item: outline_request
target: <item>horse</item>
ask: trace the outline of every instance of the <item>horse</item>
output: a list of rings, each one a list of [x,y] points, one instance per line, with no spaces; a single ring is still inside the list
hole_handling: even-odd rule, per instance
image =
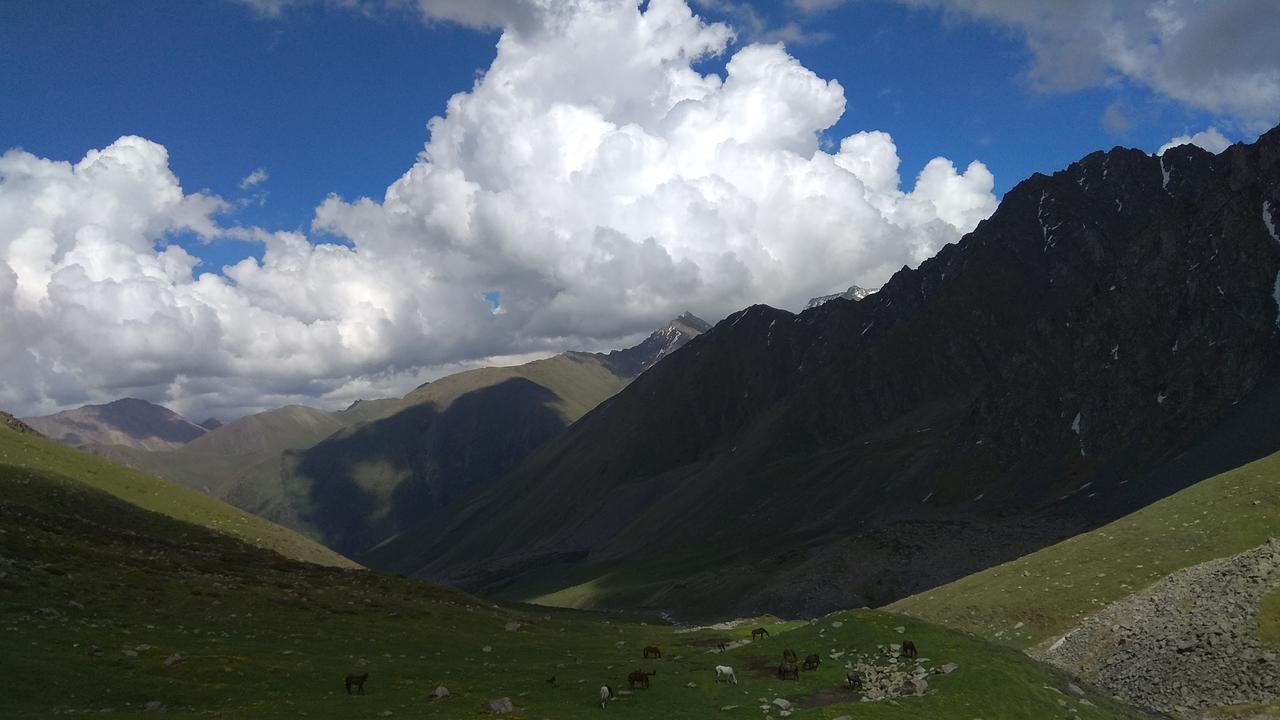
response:
[[[795,680],[799,681],[799,666],[794,662],[785,661],[777,667],[777,676],[779,680],[785,679],[788,676]]]
[[[345,677],[345,685],[347,694],[352,694],[352,687],[356,687],[360,695],[364,695],[364,686],[369,674],[367,672],[361,675],[350,674]]]
[[[629,688],[634,689],[638,687],[649,690],[650,684],[649,678],[656,675],[656,672],[647,672],[640,670],[631,672],[628,676]]]
[[[652,657],[657,658],[661,658],[662,654],[660,648],[656,646],[648,646],[643,649],[643,657],[647,659]]]
[[[718,643],[718,649],[722,652],[726,651],[728,648],[727,644],[722,641]]]
[[[785,649],[783,652],[783,661],[786,662],[794,663],[798,662],[798,658],[797,654],[794,650],[790,649]]]
[[[855,691],[860,691],[863,686],[863,682],[861,673],[855,670],[847,671],[846,677],[849,688]]]
[[[601,685],[599,692],[600,705],[602,709],[606,709],[608,702],[615,696],[610,685]]]
[[[918,656],[918,651],[913,641],[909,640],[904,640],[901,645],[901,652],[903,656],[912,659],[916,659]]]
[[[805,659],[803,665],[804,670],[809,671],[818,669],[821,663],[820,657],[815,654],[810,654]]]
[[[763,639],[769,637],[769,633],[768,630],[762,627],[758,627],[760,628],[753,629],[751,634],[751,638],[753,641],[759,638]]]
[[[729,666],[719,665],[715,667],[716,682],[726,681],[736,685],[737,683],[736,676],[733,668]]]

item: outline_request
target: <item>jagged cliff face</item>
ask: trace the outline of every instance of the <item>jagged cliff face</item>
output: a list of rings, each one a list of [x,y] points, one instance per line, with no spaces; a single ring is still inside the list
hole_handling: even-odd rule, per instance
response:
[[[1280,134],[1278,130],[1217,156],[1187,145],[1157,158],[1129,149],[1093,154],[1051,177],[1036,175],[1011,191],[992,218],[916,270],[902,270],[877,293],[859,301],[825,303],[798,316],[765,307],[749,307],[662,361],[485,494],[418,554],[418,573],[479,589],[528,594],[642,567],[643,586],[621,582],[600,601],[801,613],[888,600],[1017,555],[1135,508],[1197,478],[1175,472],[1181,452],[1208,468],[1215,463],[1202,441],[1234,414],[1269,410],[1267,390],[1277,368],[1277,271],[1280,267]],[[1280,442],[1254,421],[1255,447]]]

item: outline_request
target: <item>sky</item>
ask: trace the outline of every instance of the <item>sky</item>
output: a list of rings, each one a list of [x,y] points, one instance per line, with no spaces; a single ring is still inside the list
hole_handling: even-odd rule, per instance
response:
[[[0,2],[0,408],[26,416],[126,396],[144,397],[194,417],[226,418],[294,402],[335,409],[360,398],[398,396],[427,379],[476,365],[511,362],[565,350],[621,347],[687,309],[713,322],[754,302],[798,310],[808,298],[856,284],[873,288],[973,229],[1015,184],[1036,172],[1050,173],[1093,151],[1123,144],[1154,153],[1187,141],[1217,152],[1280,123],[1280,23],[1257,22],[1275,11],[1271,0],[761,0],[207,0],[114,2]]]

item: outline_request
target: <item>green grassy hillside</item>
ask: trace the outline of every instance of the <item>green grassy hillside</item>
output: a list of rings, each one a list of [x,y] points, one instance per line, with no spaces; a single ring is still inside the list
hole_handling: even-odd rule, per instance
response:
[[[488,700],[508,696],[520,710],[515,717],[569,719],[599,717],[598,689],[603,682],[624,690],[626,673],[638,669],[656,671],[651,688],[619,697],[608,715],[652,720],[758,715],[757,705],[781,696],[796,704],[795,718],[973,718],[1058,717],[1069,707],[1085,719],[1138,718],[1135,713],[1091,692],[1086,705],[1073,696],[1066,677],[1015,652],[968,636],[885,613],[843,613],[814,624],[769,624],[774,637],[721,654],[708,652],[720,641],[746,639],[755,623],[728,630],[682,631],[637,619],[531,607],[501,607],[455,592],[379,574],[295,563],[200,527],[147,511],[52,471],[0,464],[0,627],[5,645],[0,664],[6,683],[0,698],[0,717],[18,719],[89,713],[114,717],[152,716],[148,704],[171,717],[343,719],[388,717],[489,718]],[[856,703],[837,661],[793,681],[779,682],[770,670],[784,647],[803,653],[872,652],[875,645],[900,642],[899,623],[934,665],[955,662],[956,672],[930,678],[930,694],[881,703]],[[346,674],[369,673],[366,695],[347,696],[342,685]],[[715,684],[712,669],[718,663],[736,667],[740,685]],[[643,660],[641,647],[660,645],[664,658]],[[430,699],[437,685],[449,689],[448,699]]]
[[[480,369],[452,375],[419,387],[404,398],[396,412],[380,419],[348,428],[311,447],[288,455],[284,466],[282,494],[300,519],[296,527],[314,529],[314,538],[353,556],[382,544],[377,558],[387,558],[385,567],[414,553],[417,528],[432,525],[436,512],[469,491],[493,481],[592,408],[617,392],[628,380],[612,373],[599,358],[585,354],[567,353],[517,366]]]
[[[889,609],[968,631],[981,637],[1025,648],[1058,636],[1109,603],[1144,588],[1175,571],[1212,559],[1234,555],[1261,544],[1280,529],[1280,452],[1203,481],[1110,524],[1015,560],[891,604]]]
[[[241,418],[172,451],[152,452],[124,446],[93,446],[89,450],[114,462],[191,487],[275,523],[289,527],[327,545],[351,552],[362,551],[416,524],[471,483],[492,479],[625,385],[628,380],[611,372],[600,358],[588,354],[568,353],[518,366],[479,369],[452,375],[419,387],[401,400],[370,400],[335,413],[295,405]],[[415,477],[421,486],[408,491],[401,488]]]
[[[357,567],[350,560],[291,530],[278,526],[193,490],[180,486],[69,448],[31,432],[24,432],[18,423],[0,422],[0,465],[73,477],[86,485],[108,493],[126,502],[179,520],[213,528],[256,546],[276,551],[287,557],[305,561],[342,567]]]
[[[549,390],[555,395],[554,407],[566,421],[572,422],[621,389],[629,381],[612,373],[597,357],[583,353],[564,353],[552,357],[515,366],[483,368],[451,375],[421,386],[407,395],[402,402],[400,409],[419,404],[430,404],[442,411],[459,398],[476,391],[518,378],[523,378]]]

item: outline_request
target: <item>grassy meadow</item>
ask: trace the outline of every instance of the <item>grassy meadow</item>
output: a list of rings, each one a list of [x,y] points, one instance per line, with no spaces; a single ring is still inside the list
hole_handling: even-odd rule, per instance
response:
[[[795,704],[794,718],[1040,718],[1044,717],[1119,718],[1138,716],[1095,693],[1084,704],[1069,693],[1067,678],[1009,648],[897,615],[873,612],[843,613],[812,623],[767,623],[774,636],[718,654],[718,642],[748,639],[753,622],[730,629],[683,630],[640,617],[493,603],[389,575],[295,562],[217,532],[139,508],[99,489],[49,470],[0,463],[0,671],[7,679],[0,697],[0,718],[27,718],[105,713],[113,717],[151,716],[146,707],[162,707],[169,717],[270,718],[491,718],[488,701],[508,696],[518,709],[514,717],[565,719],[599,716],[598,689],[605,682],[623,691],[630,670],[656,671],[651,688],[622,696],[607,709],[611,717],[654,718],[763,717],[759,701],[782,697]],[[873,652],[875,645],[901,642],[900,624],[934,666],[954,661],[956,672],[931,678],[928,695],[862,704],[844,687],[844,669],[829,653]],[[783,648],[822,655],[825,665],[795,681],[778,681],[772,671]],[[342,683],[346,673],[370,673],[365,695],[347,696]],[[736,667],[740,685],[716,684],[712,668],[719,663]],[[662,659],[642,660],[645,645],[662,647]],[[437,685],[449,689],[448,699],[431,699]]]
[[[1024,649],[1058,637],[1111,602],[1148,587],[1173,572],[1212,559],[1234,555],[1264,543],[1280,529],[1280,454],[1275,454],[1205,480],[1109,524],[1028,555],[891,604],[889,609],[966,631],[992,641]],[[1275,624],[1280,603],[1274,595],[1263,609],[1270,618],[1271,637],[1280,639]]]

